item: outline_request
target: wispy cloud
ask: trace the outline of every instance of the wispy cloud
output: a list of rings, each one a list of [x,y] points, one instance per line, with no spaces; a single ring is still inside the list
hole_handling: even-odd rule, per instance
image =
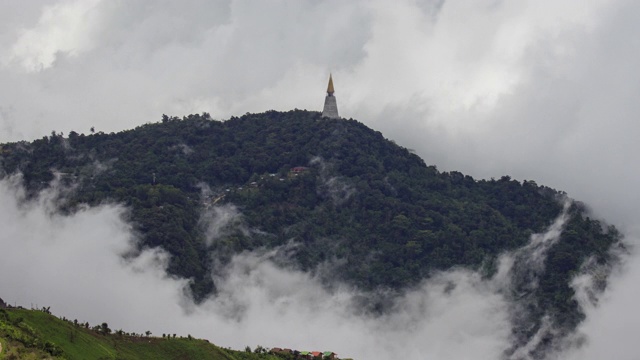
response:
[[[357,192],[356,191],[355,187],[349,183],[349,180],[335,173],[332,169],[332,165],[327,163],[322,157],[316,156],[310,160],[310,165],[319,167],[319,177],[320,183],[317,189],[318,194],[324,197],[330,198],[334,205],[341,205]]]

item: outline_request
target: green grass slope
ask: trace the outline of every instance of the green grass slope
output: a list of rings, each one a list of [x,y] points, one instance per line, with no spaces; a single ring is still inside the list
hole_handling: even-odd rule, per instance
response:
[[[167,338],[132,336],[116,334],[104,335],[97,331],[58,318],[42,311],[10,308],[12,309],[0,309],[0,343],[2,347],[0,359],[66,359],[71,360],[116,359],[120,360],[133,359],[197,359],[230,360],[280,359],[274,355],[260,354],[229,350],[218,347],[205,340],[190,338]]]

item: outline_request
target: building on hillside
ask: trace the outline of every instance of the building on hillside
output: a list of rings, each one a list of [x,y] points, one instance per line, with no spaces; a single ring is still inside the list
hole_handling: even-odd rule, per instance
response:
[[[330,76],[327,90],[327,94],[325,98],[324,109],[323,107],[322,117],[333,118],[340,118],[338,112],[337,104],[336,99],[334,95],[334,87],[331,73]]]
[[[323,354],[323,359],[336,360],[337,358],[337,354],[333,352],[329,351],[325,351]]]
[[[307,174],[308,173],[310,169],[307,167],[301,166],[298,166],[291,168],[287,176],[288,176],[289,179],[293,178],[299,175]]]

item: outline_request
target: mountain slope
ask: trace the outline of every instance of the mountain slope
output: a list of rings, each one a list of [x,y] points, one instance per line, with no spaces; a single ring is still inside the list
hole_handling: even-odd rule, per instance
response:
[[[177,118],[164,116],[162,122],[144,125],[132,130],[109,134],[55,134],[29,143],[23,142],[2,145],[0,161],[6,175],[20,172],[33,196],[56,180],[75,188],[60,208],[71,213],[80,203],[123,202],[131,208],[131,218],[142,235],[144,246],[161,246],[173,255],[169,272],[194,279],[193,292],[200,299],[216,289],[209,273],[218,271],[214,264],[226,264],[235,253],[246,250],[279,249],[274,261],[318,274],[330,286],[336,279],[364,290],[391,289],[397,292],[415,285],[436,271],[462,266],[479,270],[489,278],[495,273],[498,255],[527,245],[531,234],[543,231],[563,212],[564,194],[531,181],[518,182],[505,176],[497,180],[477,180],[457,172],[439,172],[435,166],[427,166],[421,158],[354,120],[320,118],[320,113],[295,110],[285,113],[272,111],[261,114],[249,114],[223,122],[211,120],[207,114]],[[587,260],[600,265],[610,261],[609,249],[621,239],[616,230],[588,217],[585,208],[578,203],[571,203],[560,240],[550,248],[535,287],[515,289],[517,296],[527,295],[534,325],[524,331],[523,342],[536,332],[545,313],[560,329],[572,329],[582,318],[569,282]],[[385,304],[372,296],[367,309],[385,311]]]
[[[251,353],[222,349],[204,340],[179,337],[152,337],[115,333],[111,334],[87,328],[82,324],[75,324],[71,321],[59,319],[42,311],[21,309],[0,309],[0,340],[3,350],[0,354],[0,359],[32,359],[51,358],[72,360],[111,359],[200,359],[225,360],[282,359],[273,355]]]

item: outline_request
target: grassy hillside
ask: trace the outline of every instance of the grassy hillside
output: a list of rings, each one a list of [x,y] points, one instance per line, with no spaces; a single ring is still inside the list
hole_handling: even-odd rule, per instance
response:
[[[130,336],[116,333],[106,334],[58,318],[42,311],[11,308],[13,309],[0,309],[0,343],[3,349],[0,358],[4,360],[15,359],[64,359],[73,360],[116,359],[121,360],[132,359],[202,359],[225,360],[282,359],[274,355],[251,353],[224,349],[211,344],[207,341],[188,337],[164,338],[160,337]]]

